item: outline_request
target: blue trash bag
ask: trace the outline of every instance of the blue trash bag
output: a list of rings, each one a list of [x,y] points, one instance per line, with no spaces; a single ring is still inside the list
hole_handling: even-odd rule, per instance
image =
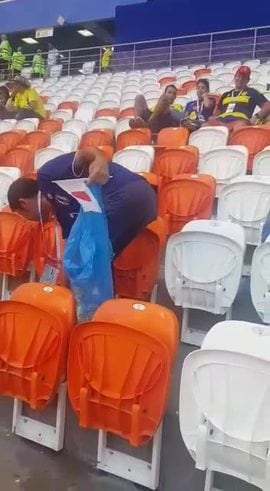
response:
[[[80,322],[91,318],[98,306],[106,300],[113,298],[114,294],[113,289],[112,270],[111,263],[113,255],[112,248],[109,238],[106,216],[104,212],[100,213],[91,211],[85,213],[82,208],[71,230],[65,249],[63,263],[63,268],[69,279],[71,288],[74,294],[77,304],[77,317]],[[89,188],[97,200],[103,211],[103,204],[101,190],[100,186],[92,185]]]

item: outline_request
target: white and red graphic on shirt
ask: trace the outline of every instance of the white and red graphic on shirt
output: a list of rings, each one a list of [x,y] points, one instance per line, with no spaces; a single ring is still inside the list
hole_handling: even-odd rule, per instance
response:
[[[68,180],[54,181],[58,186],[78,201],[78,202],[82,207],[84,211],[92,211],[101,213],[100,207],[96,199],[93,194],[89,188],[86,184],[85,179],[72,179]]]

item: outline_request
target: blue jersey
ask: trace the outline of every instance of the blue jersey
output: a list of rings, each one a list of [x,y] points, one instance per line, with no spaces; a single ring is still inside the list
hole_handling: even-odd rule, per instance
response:
[[[115,163],[109,163],[109,170],[110,177],[107,183],[102,187],[103,195],[104,207],[108,223],[109,234],[114,253],[117,254],[137,235],[139,231],[156,218],[157,212],[156,196],[153,190],[144,178],[134,173]],[[79,203],[72,197],[56,184],[53,181],[76,178],[73,173],[72,164],[75,153],[69,153],[56,158],[48,162],[39,169],[37,178],[39,188],[42,193],[53,206],[57,219],[61,226],[64,240],[68,237],[72,226],[76,219],[80,209]],[[82,176],[87,178],[88,173],[87,168]]]
[[[204,107],[203,103],[197,100],[191,101],[186,105],[185,110],[185,115],[189,120],[194,121],[200,119],[203,121],[207,121],[209,118],[213,113],[215,106],[215,99],[210,97],[209,96],[209,101],[210,99],[211,103],[210,107]]]

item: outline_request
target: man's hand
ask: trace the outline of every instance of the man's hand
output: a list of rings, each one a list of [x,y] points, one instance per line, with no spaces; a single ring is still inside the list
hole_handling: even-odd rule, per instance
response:
[[[104,154],[94,147],[84,149],[80,150],[76,153],[74,160],[74,173],[75,177],[81,177],[85,169],[88,168],[89,170],[89,176],[87,180],[87,184],[96,184],[103,185],[107,182],[109,178],[109,174],[108,161],[105,157]]]
[[[108,162],[106,158],[101,154],[101,157],[96,158],[89,166],[89,177],[87,181],[88,184],[96,184],[103,185],[107,183],[109,179],[109,175]]]
[[[258,115],[253,115],[255,116],[252,116],[251,120],[250,118],[251,125],[257,125],[259,122],[260,121],[258,117],[256,116]]]

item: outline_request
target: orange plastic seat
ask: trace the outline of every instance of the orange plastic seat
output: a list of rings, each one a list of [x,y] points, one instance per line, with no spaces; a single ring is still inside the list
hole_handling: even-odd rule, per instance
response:
[[[92,146],[97,147],[107,145],[113,145],[113,132],[112,130],[104,129],[105,130],[99,129],[101,130],[95,130],[89,131],[83,134],[81,141],[80,147],[81,149],[86,148]]]
[[[134,300],[119,299],[104,303],[97,311],[92,322],[80,324],[72,332],[68,360],[68,392],[71,405],[78,416],[80,426],[86,428],[102,429],[126,439],[134,446],[145,444],[151,439],[159,426],[165,412],[173,361],[178,343],[178,324],[175,315],[167,309],[158,305],[146,303],[138,305]]]
[[[39,149],[44,148],[50,145],[50,135],[47,133],[43,131],[38,130],[29,133],[25,136],[24,140],[24,144],[29,146],[34,152]]]
[[[47,133],[50,135],[58,131],[61,131],[63,125],[63,121],[60,119],[51,119],[47,120],[44,120],[40,121],[38,128],[38,129]]]
[[[155,161],[154,166],[154,173],[161,177],[163,185],[179,174],[196,174],[197,170],[198,161],[199,155],[197,147],[191,146],[184,146],[177,149],[172,148],[166,149],[159,155]]]
[[[110,161],[112,161],[113,160],[114,150],[113,146],[109,145],[102,145],[97,148],[102,152],[103,152],[106,158]]]
[[[190,80],[185,82],[184,82],[181,87],[181,88],[186,90],[187,92],[192,89],[195,89],[196,87],[196,81],[194,80]]]
[[[165,128],[161,130],[158,134],[157,141],[157,145],[160,146],[166,147],[177,148],[188,143],[189,133],[188,129],[183,127],[181,128]]]
[[[205,75],[209,74],[213,71],[211,69],[207,68],[203,68],[195,70],[194,74],[197,79],[204,76]]]
[[[96,118],[101,117],[113,117],[118,118],[119,113],[119,109],[115,108],[106,108],[98,110],[97,109],[95,116]]]
[[[174,76],[166,76],[162,78],[159,81],[160,85],[166,85],[175,83],[177,80],[178,79]]]
[[[118,119],[129,118],[127,117],[133,118],[134,116],[134,107],[132,106],[133,107],[129,107],[125,109],[121,110],[118,116]]]
[[[4,166],[17,167],[21,169],[22,175],[28,174],[33,171],[34,165],[34,153],[30,148],[21,146],[22,147],[17,147],[10,150],[2,157],[1,156],[0,164]]]
[[[73,111],[73,115],[77,110],[79,105],[79,103],[75,101],[64,101],[58,105],[58,108],[59,110],[64,109],[70,109]]]
[[[68,332],[75,326],[76,314],[76,309],[74,297],[70,289],[55,285],[48,285],[41,283],[34,282],[32,283],[24,283],[14,290],[11,296],[11,300],[24,303],[30,305],[32,305],[40,309],[56,316],[60,318]],[[62,374],[66,372],[66,358],[63,362]]]
[[[62,268],[62,261],[64,249],[64,243],[60,226],[55,220],[51,220],[46,223],[44,223],[42,228],[40,224],[36,229],[34,240],[33,261],[36,274],[40,277],[44,271],[45,265],[48,265],[59,269],[59,274],[57,280],[57,284],[61,284],[63,279]],[[59,251],[57,251],[57,243],[59,246]],[[59,259],[57,256],[59,253]]]
[[[261,126],[249,126],[241,128],[232,133],[230,139],[230,145],[243,145],[247,148],[249,153],[248,166],[248,170],[252,170],[254,157],[257,153],[264,149],[266,146],[270,145],[270,128],[265,127]]]
[[[158,218],[141,231],[113,262],[114,284],[115,292],[119,297],[134,298],[141,300],[148,300],[153,289],[157,281],[159,273],[162,249],[166,239],[167,231],[167,224],[164,219]]]
[[[0,273],[15,276],[20,276],[25,272],[32,257],[33,229],[30,222],[26,220],[19,215],[14,213],[4,212],[0,212]]]
[[[65,372],[64,367],[67,348],[68,330],[60,318],[47,311],[42,310],[32,305],[8,300],[0,303],[0,394],[6,396],[17,398],[29,404],[32,409],[39,410],[45,408],[55,395],[58,389],[59,383]]]
[[[21,143],[22,143],[25,137],[26,133],[25,131],[7,131],[9,132],[4,132],[0,134],[0,148],[1,154],[4,154]]]
[[[168,215],[168,224],[169,234],[179,232],[185,224],[192,220],[201,219],[209,219],[212,215],[215,196],[216,185],[215,180],[212,176],[200,174],[200,175],[184,174],[175,177],[163,187],[159,196],[159,215],[164,216]]]
[[[138,145],[150,145],[151,143],[151,133],[150,129],[146,128],[141,128],[143,129],[131,129],[123,132],[118,135],[116,145],[116,151],[119,151],[129,146]]]
[[[186,95],[187,91],[185,88],[181,87],[182,88],[178,88],[177,91],[177,95]]]

